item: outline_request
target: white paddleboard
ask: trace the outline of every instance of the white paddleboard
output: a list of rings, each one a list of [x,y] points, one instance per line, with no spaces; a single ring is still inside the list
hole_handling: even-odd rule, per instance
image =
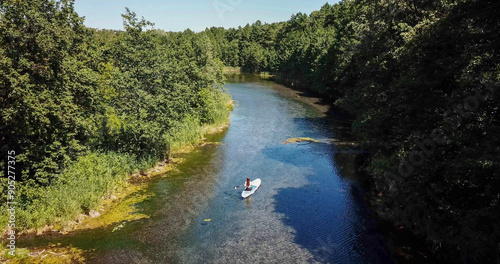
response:
[[[252,181],[251,180],[250,185],[252,189],[249,191],[244,190],[241,196],[244,198],[246,198],[250,196],[258,189],[261,184],[261,180],[260,179],[256,179]]]

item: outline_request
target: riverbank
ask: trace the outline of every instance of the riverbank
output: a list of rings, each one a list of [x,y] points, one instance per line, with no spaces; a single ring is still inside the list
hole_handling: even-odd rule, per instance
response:
[[[223,69],[224,74],[241,74],[242,72],[241,67],[224,67],[224,71]]]
[[[137,212],[134,205],[146,200],[149,196],[145,191],[149,181],[155,178],[168,176],[169,172],[175,171],[177,167],[184,161],[181,156],[196,149],[200,146],[205,146],[213,143],[207,141],[206,136],[220,133],[229,127],[230,121],[228,116],[225,121],[217,124],[205,125],[198,129],[200,136],[196,143],[176,144],[168,159],[158,162],[153,166],[129,174],[123,182],[108,190],[106,195],[102,196],[97,207],[87,213],[82,213],[70,220],[56,219],[55,223],[38,228],[22,229],[16,231],[17,240],[29,240],[34,237],[53,236],[63,236],[84,230],[114,227],[113,231],[122,227],[128,222],[149,217]],[[28,257],[29,262],[45,260],[51,263],[65,263],[73,261],[79,262],[85,252],[71,247],[61,247],[56,244],[50,244],[44,246],[27,249],[23,248],[16,248],[16,257],[9,256],[7,249],[0,247],[0,261],[11,261],[8,263],[25,263]],[[225,106],[230,112],[234,107],[234,101],[230,99],[226,102]],[[5,242],[5,229],[3,238]]]
[[[269,72],[262,72],[254,73],[246,71],[243,68],[239,67],[224,67],[224,69],[223,71],[225,75],[240,74],[252,75],[257,76],[264,79],[272,79],[276,76],[275,75]]]

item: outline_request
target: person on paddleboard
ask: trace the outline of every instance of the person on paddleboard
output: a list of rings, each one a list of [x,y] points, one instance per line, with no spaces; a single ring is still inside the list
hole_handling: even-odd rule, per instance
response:
[[[250,191],[252,190],[250,180],[250,178],[247,178],[246,182],[244,186],[246,191]]]

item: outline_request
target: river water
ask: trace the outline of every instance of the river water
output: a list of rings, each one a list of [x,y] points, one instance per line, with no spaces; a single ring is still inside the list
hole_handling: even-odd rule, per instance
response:
[[[322,110],[324,106],[314,105],[287,88],[255,77],[241,75],[230,78],[226,87],[237,104],[231,116],[231,125],[224,133],[208,137],[208,141],[221,142],[220,145],[209,144],[183,156],[185,160],[174,173],[152,180],[145,191],[150,197],[135,206],[138,212],[150,217],[130,222],[120,229],[111,227],[81,232],[61,240],[63,245],[71,245],[89,251],[89,262],[100,263],[391,263],[390,255],[387,251],[383,236],[373,230],[376,224],[363,200],[363,191],[356,179],[352,151],[336,147],[328,142],[332,139],[341,139],[342,130],[335,126]],[[244,200],[240,198],[242,188],[235,189],[235,185],[242,185],[247,177],[262,180],[262,185],[251,198]],[[320,143],[304,143],[282,144],[284,140],[297,137],[307,137],[319,139]]]

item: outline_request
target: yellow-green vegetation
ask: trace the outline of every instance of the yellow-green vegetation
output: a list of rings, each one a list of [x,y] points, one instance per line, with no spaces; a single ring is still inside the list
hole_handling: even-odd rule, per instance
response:
[[[313,143],[317,143],[319,142],[318,140],[307,137],[298,137],[296,138],[290,138],[282,142],[282,144],[300,143],[303,142]]]
[[[233,73],[241,73],[241,67],[224,67],[224,73],[228,74]]]
[[[30,252],[26,249],[16,249],[16,256],[6,255],[4,251],[0,257],[0,261],[11,264],[61,264],[80,263],[84,263],[85,259],[83,256],[84,251],[80,249],[68,246],[69,247],[60,247],[60,245],[55,244],[51,244],[50,246],[33,249]]]
[[[99,212],[102,212],[100,216],[94,218],[86,217],[78,224],[70,226],[65,226],[60,229],[64,232],[86,229],[93,229],[108,226],[120,222],[126,222],[150,217],[147,215],[138,213],[134,205],[147,199],[151,194],[145,191],[150,179],[154,177],[168,176],[168,173],[176,169],[176,166],[184,161],[184,159],[175,157],[170,159],[169,163],[161,162],[154,167],[140,174],[133,174],[128,180],[123,187],[117,190],[111,195],[103,199],[99,206]],[[174,155],[191,151],[196,147],[192,145],[189,145],[173,153]]]
[[[16,248],[15,250],[15,254],[14,256],[8,253],[12,251],[10,249],[6,249],[2,246],[4,245],[0,245],[0,260],[4,261],[7,260],[12,260],[8,263],[16,263],[16,260],[23,260],[29,257],[30,252],[29,251],[29,250],[22,248]]]
[[[276,75],[269,73],[271,72],[263,71],[265,72],[261,72],[257,75],[260,75],[258,76],[264,79],[269,79],[274,77]]]
[[[134,204],[140,203],[148,198],[150,194],[146,193],[144,190],[146,183],[128,183],[126,187],[114,193],[115,199],[108,198],[103,201],[99,211],[103,213],[99,216],[94,218],[86,218],[79,224],[74,226],[72,230],[93,229],[101,227],[105,227],[121,221],[131,221],[150,217],[149,216],[135,212]],[[63,228],[65,232],[71,231]]]

